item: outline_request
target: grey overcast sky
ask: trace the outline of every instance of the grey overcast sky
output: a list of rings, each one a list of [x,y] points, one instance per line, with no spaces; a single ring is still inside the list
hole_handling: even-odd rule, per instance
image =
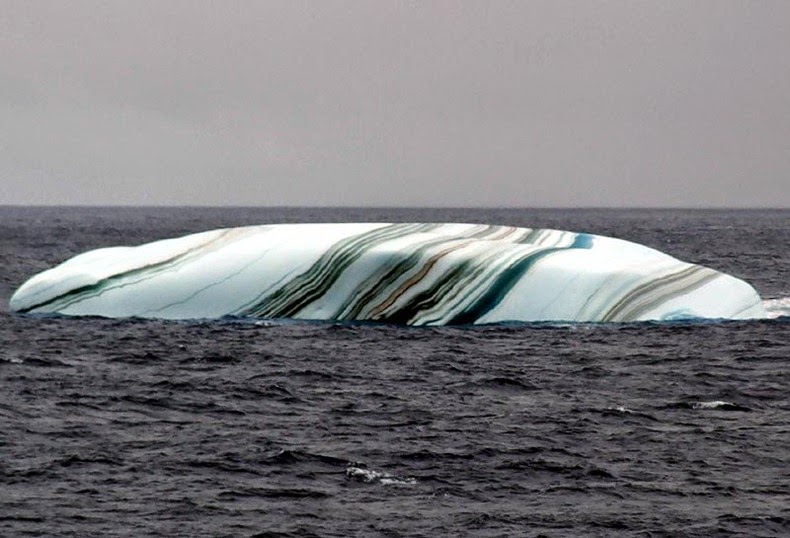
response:
[[[0,0],[0,204],[507,206],[790,206],[790,3],[786,1],[490,1],[449,2],[341,1],[86,1]]]

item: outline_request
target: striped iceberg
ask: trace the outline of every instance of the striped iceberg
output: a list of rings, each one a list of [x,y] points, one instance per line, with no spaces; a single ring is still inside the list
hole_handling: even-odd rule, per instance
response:
[[[412,325],[476,324],[521,321],[622,322],[694,318],[749,318],[766,316],[759,296],[748,283],[704,266],[685,263],[654,249],[614,238],[563,231],[474,224],[387,223],[348,223],[340,224],[281,224],[222,229],[130,247],[105,248],[81,254],[31,278],[15,292],[9,306],[16,312],[178,319],[216,318],[228,316],[314,320],[363,320]]]

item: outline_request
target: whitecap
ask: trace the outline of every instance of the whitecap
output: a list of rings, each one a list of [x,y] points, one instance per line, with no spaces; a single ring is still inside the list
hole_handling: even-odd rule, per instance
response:
[[[763,300],[763,305],[768,317],[773,319],[785,316],[790,316],[790,296],[786,297],[782,297]]]
[[[700,401],[692,404],[692,409],[714,409],[726,411],[751,411],[748,407],[735,403],[723,401]]]
[[[396,477],[385,472],[353,466],[349,466],[346,470],[346,475],[348,479],[365,483],[379,483],[385,485],[414,485],[417,481],[413,478],[406,478]]]
[[[710,401],[706,402],[696,402],[691,406],[696,409],[713,409],[727,406],[731,406],[735,405],[729,402],[721,401]]]

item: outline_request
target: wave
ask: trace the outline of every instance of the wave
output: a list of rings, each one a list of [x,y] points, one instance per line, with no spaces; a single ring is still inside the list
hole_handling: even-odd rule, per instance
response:
[[[767,313],[767,317],[773,319],[784,317],[790,317],[790,296],[782,297],[763,300],[763,305]]]
[[[751,411],[748,407],[735,403],[723,401],[700,401],[691,403],[691,409],[717,409],[727,411]]]
[[[410,477],[397,477],[385,472],[373,470],[358,466],[351,465],[346,468],[346,477],[349,480],[365,483],[379,483],[383,485],[402,485],[407,486],[417,484],[417,479]]]

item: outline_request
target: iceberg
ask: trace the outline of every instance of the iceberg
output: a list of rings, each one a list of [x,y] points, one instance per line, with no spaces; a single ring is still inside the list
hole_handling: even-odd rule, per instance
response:
[[[660,251],[620,239],[566,231],[477,224],[427,223],[343,223],[335,224],[278,224],[221,229],[130,247],[103,248],[78,255],[27,280],[10,299],[10,310],[23,313],[176,319],[200,319],[232,316],[275,319],[368,321],[412,325],[456,325],[543,321],[580,322],[625,322],[703,318],[742,319],[766,316],[759,294],[745,281],[703,266],[682,262]]]

